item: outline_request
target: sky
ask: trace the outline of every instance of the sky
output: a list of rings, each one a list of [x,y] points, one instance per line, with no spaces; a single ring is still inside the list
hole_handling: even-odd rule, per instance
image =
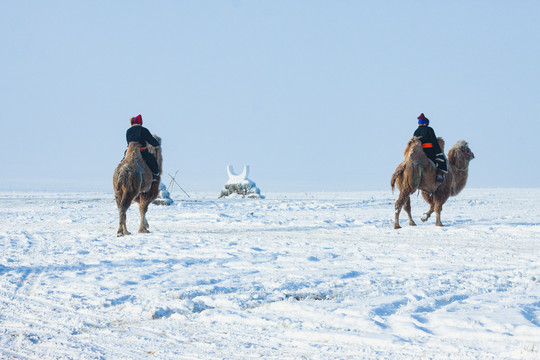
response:
[[[218,194],[227,180],[227,164],[240,173],[244,165],[250,165],[250,178],[263,192],[390,190],[390,177],[403,158],[403,151],[417,126],[417,116],[424,112],[438,136],[444,137],[448,149],[459,140],[467,140],[476,157],[470,164],[469,188],[539,187],[540,173],[537,157],[540,103],[540,1],[241,1],[52,1],[0,1],[0,122],[4,147],[1,154],[0,191],[112,191],[112,175],[126,148],[125,134],[131,117],[141,113],[145,127],[162,138],[164,183],[169,185],[169,175],[178,172],[176,180],[187,191],[214,191]]]

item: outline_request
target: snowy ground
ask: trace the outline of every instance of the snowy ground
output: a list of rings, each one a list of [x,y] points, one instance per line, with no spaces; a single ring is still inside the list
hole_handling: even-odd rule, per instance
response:
[[[445,228],[434,227],[434,219],[410,228],[402,213],[402,230],[393,230],[393,203],[398,195],[390,192],[295,194],[267,194],[264,200],[217,200],[217,194],[195,196],[199,201],[179,202],[169,207],[151,206],[148,215],[152,233],[116,238],[117,213],[112,194],[0,193],[0,358],[5,359],[317,359],[440,359],[540,359],[540,189],[468,189],[446,204],[442,217]],[[128,229],[135,233],[138,227],[138,211],[134,206],[128,212]],[[411,206],[416,219],[428,208],[416,195]]]

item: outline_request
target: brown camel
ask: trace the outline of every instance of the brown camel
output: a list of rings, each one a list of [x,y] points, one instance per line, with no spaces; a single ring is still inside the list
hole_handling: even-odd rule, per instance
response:
[[[447,201],[449,197],[458,195],[465,187],[468,177],[469,162],[475,158],[474,154],[470,149],[466,141],[460,140],[449,150],[448,154],[449,170],[444,183],[438,187],[436,191],[432,193],[422,191],[423,198],[430,204],[430,209],[420,218],[423,222],[427,221],[435,210],[436,216],[436,226],[443,226],[440,219],[440,215],[443,204]]]
[[[436,225],[443,226],[440,220],[440,214],[443,205],[449,197],[457,195],[464,187],[467,182],[469,161],[475,158],[466,141],[459,140],[450,150],[448,154],[448,171],[445,182],[441,185],[436,184],[436,168],[423,151],[419,138],[413,137],[408,143],[404,154],[405,159],[397,168],[391,179],[392,191],[397,184],[400,194],[395,204],[395,216],[394,229],[400,229],[399,216],[403,206],[407,213],[410,226],[416,226],[411,214],[410,195],[421,189],[424,198],[430,205],[430,210],[422,216],[422,221],[426,221],[435,210],[437,216]],[[444,151],[444,142],[443,138],[438,138],[442,150]]]
[[[152,172],[142,157],[140,150],[140,144],[136,142],[130,142],[124,158],[116,168],[113,175],[113,186],[117,205],[119,213],[119,228],[117,234],[119,236],[130,234],[126,227],[126,213],[128,209],[133,201],[139,202],[139,208],[141,219],[139,230],[140,233],[148,233],[148,223],[146,219],[146,214],[149,204],[158,197],[159,191],[160,178],[162,170],[162,159],[161,146],[153,147],[149,144],[146,146],[149,152],[154,155],[158,163],[160,176],[158,177],[157,181],[153,182]],[[161,138],[155,135],[153,135],[159,143],[161,145]]]

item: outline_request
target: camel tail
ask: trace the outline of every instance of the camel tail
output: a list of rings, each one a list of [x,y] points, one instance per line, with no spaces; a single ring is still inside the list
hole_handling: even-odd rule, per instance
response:
[[[391,181],[391,185],[392,193],[394,193],[395,189],[395,182],[398,176],[399,175],[395,175],[397,174],[397,170],[393,175]]]
[[[400,164],[392,176],[390,185],[391,184],[392,191],[393,193],[395,189],[395,185],[398,178],[401,177],[404,171],[405,167],[403,164]]]

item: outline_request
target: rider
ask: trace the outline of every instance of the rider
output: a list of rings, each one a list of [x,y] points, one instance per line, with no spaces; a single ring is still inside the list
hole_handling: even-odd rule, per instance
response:
[[[418,117],[418,123],[419,125],[417,129],[414,133],[414,136],[420,137],[420,141],[422,142],[422,147],[429,159],[433,161],[437,169],[437,173],[436,180],[439,185],[445,182],[445,174],[448,172],[446,159],[441,149],[434,131],[429,125],[429,119],[425,117],[423,113]]]
[[[141,154],[146,163],[149,167],[152,173],[153,177],[153,182],[158,181],[159,173],[159,167],[154,155],[148,152],[146,148],[147,143],[155,147],[160,146],[159,142],[154,138],[148,129],[142,126],[142,117],[140,114],[130,119],[131,127],[127,130],[126,135],[126,139],[128,144],[131,142],[137,142],[140,144],[140,148]]]

